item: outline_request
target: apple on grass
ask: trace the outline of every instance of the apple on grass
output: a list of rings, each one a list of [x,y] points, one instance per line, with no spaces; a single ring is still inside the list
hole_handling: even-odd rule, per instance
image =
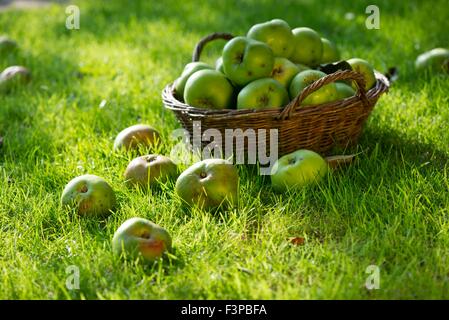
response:
[[[285,87],[275,79],[269,78],[263,78],[254,81],[245,86],[239,93],[237,99],[237,109],[249,109],[253,108],[256,109],[279,108],[287,104],[289,100],[288,93]]]
[[[62,193],[61,200],[61,204],[65,207],[69,207],[75,209],[80,216],[91,216],[104,217],[110,214],[116,205],[116,199],[114,191],[111,187],[103,178],[93,175],[83,175],[73,179],[67,184]]]
[[[338,50],[334,43],[329,40],[325,38],[321,38],[323,48],[321,60],[321,64],[331,63],[339,60],[340,59],[340,55]]]
[[[188,105],[199,108],[210,109],[223,109],[231,107],[233,98],[233,87],[227,78],[221,72],[214,70],[201,70],[194,73],[187,81],[184,92],[184,100]]]
[[[323,72],[315,70],[305,70],[296,75],[293,79],[290,85],[289,91],[290,97],[292,100],[306,88],[306,87],[322,77],[327,75]],[[302,101],[302,105],[315,105],[324,103],[336,100],[337,96],[337,91],[335,83],[331,83],[322,87],[309,95]]]
[[[323,46],[320,35],[314,30],[310,28],[305,27],[301,27],[292,30],[294,37],[294,50],[290,60],[296,63],[300,63],[309,66],[313,67],[319,64],[321,60],[323,50]]]
[[[186,65],[181,75],[178,79],[175,80],[174,85],[175,91],[175,95],[178,99],[182,99],[184,95],[185,86],[187,82],[189,77],[196,72],[200,70],[209,69],[213,69],[211,66],[203,62],[191,62]]]
[[[289,190],[300,189],[310,184],[317,183],[324,178],[328,171],[328,165],[325,159],[315,152],[310,150],[302,149],[286,155],[277,160],[272,169],[271,176],[272,187],[277,192],[285,192]]]
[[[271,73],[271,77],[279,82],[286,88],[288,88],[290,84],[293,77],[301,71],[300,67],[289,60],[285,58],[280,57],[276,57],[275,60],[273,69]]]
[[[0,36],[0,54],[7,54],[11,52],[17,48],[17,42],[11,39],[6,36]]]
[[[282,57],[289,58],[292,53],[294,48],[291,44],[294,40],[294,38],[290,27],[286,21],[279,19],[273,19],[273,20],[262,23],[257,24],[251,27],[246,37],[259,41],[266,43],[272,50],[275,57]]]
[[[362,74],[364,78],[365,82],[365,90],[367,91],[373,87],[376,83],[376,79],[372,65],[365,60],[358,58],[353,58],[346,61],[351,65],[351,66],[353,70]],[[355,88],[356,86],[353,82],[353,87]]]
[[[165,182],[176,177],[177,175],[177,167],[170,158],[161,155],[153,154],[141,156],[134,159],[130,162],[125,171],[124,175],[127,186],[139,186],[143,188],[147,188],[151,185],[154,185],[160,182]]]
[[[231,162],[221,159],[207,159],[194,164],[184,171],[178,178],[176,182],[176,193],[185,203],[191,206],[197,206],[203,209],[213,209],[222,206],[232,206],[236,204],[238,200],[238,183],[239,179],[237,170]]]
[[[160,142],[160,135],[158,131],[150,125],[144,124],[137,124],[139,125],[134,125],[123,130],[118,134],[114,142],[114,150],[121,150],[119,149],[132,150],[137,149],[141,146],[150,147],[155,145]]]
[[[223,67],[225,75],[238,86],[243,86],[252,81],[260,78],[269,77],[274,65],[274,57],[273,52],[267,44],[245,37],[236,37],[227,42],[223,50],[222,58],[223,60]]]
[[[26,68],[22,66],[10,66],[4,70],[0,74],[0,91],[6,92],[10,90],[15,87],[28,83],[31,79],[31,72]]]
[[[433,71],[443,71],[449,74],[449,50],[444,48],[436,48],[422,54],[418,56],[415,62],[415,66],[418,71],[423,70],[429,69]]]
[[[172,240],[170,234],[165,229],[147,219],[135,217],[127,220],[120,226],[114,234],[112,241],[112,246],[114,254],[127,258],[136,259],[140,257],[147,262],[153,262],[162,257],[164,253],[170,251],[172,246]]]

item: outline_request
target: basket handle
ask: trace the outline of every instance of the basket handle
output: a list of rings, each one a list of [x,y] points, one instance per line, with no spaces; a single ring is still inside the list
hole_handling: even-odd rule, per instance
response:
[[[327,75],[317,80],[309,85],[298,94],[281,112],[277,118],[283,120],[290,117],[297,107],[299,107],[303,100],[312,93],[324,86],[338,80],[354,80],[357,84],[357,95],[362,101],[365,106],[369,106],[369,102],[366,96],[365,85],[365,81],[363,75],[355,71],[349,70],[342,70]]]
[[[196,62],[199,61],[201,53],[203,50],[206,44],[216,39],[229,40],[235,37],[232,34],[228,33],[213,33],[209,35],[202,38],[197,44],[193,52],[192,58],[192,62]]]

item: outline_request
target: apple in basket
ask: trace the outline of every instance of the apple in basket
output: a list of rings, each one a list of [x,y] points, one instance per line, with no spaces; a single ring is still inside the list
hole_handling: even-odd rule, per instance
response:
[[[191,62],[186,65],[180,77],[176,79],[174,83],[175,95],[178,99],[183,99],[184,91],[186,83],[189,77],[194,73],[200,70],[207,69],[213,69],[211,66],[203,62]]]
[[[329,40],[325,38],[321,38],[323,48],[322,53],[321,62],[319,63],[323,64],[335,62],[339,60],[340,59],[340,55],[338,50],[334,43]]]
[[[346,61],[351,65],[351,66],[353,70],[358,72],[362,74],[364,78],[365,82],[365,90],[367,91],[374,86],[377,80],[376,79],[372,65],[365,60],[358,58],[353,58]],[[353,86],[355,87],[356,86],[353,82]]]
[[[288,88],[290,84],[293,77],[301,71],[300,67],[289,60],[285,58],[280,57],[276,57],[275,60],[273,69],[271,75],[271,77],[279,82],[286,88]]]
[[[338,82],[336,82],[335,85],[336,85],[337,93],[337,100],[343,99],[354,96],[356,92],[355,91],[352,87],[344,83]]]
[[[289,89],[290,99],[294,99],[299,93],[309,85],[326,75],[325,73],[317,70],[305,70],[296,75],[292,81]],[[325,85],[314,92],[310,94],[302,101],[302,105],[315,105],[333,101],[337,99],[337,91],[335,83],[331,83],[326,85]]]
[[[178,177],[175,188],[178,195],[186,204],[204,209],[213,209],[222,206],[233,205],[237,203],[238,197],[238,183],[239,179],[236,167],[230,161],[219,159],[207,159],[196,163],[189,167]]]
[[[288,93],[285,87],[275,79],[269,78],[262,78],[249,83],[239,92],[237,99],[237,108],[240,109],[253,108],[257,109],[278,108],[286,105],[289,101]]]
[[[324,178],[328,171],[328,165],[325,159],[315,152],[310,150],[301,149],[286,155],[277,160],[272,169],[271,176],[272,187],[277,192],[284,192],[290,190],[299,189],[311,184],[317,183]]]
[[[415,62],[415,66],[417,70],[421,70],[430,69],[434,71],[443,71],[449,73],[449,50],[442,48],[436,48],[422,54],[418,56]]]
[[[185,103],[194,107],[208,109],[223,109],[232,107],[234,89],[229,80],[225,75],[218,71],[214,70],[201,70],[194,73],[188,80],[185,87],[184,98]]]
[[[144,218],[135,217],[127,220],[118,228],[114,234],[112,241],[112,248],[114,254],[128,258],[135,259],[140,257],[147,262],[152,262],[162,257],[164,253],[171,250],[172,244],[172,240],[170,235],[167,230],[156,224]]]
[[[260,78],[269,77],[273,68],[274,62],[274,57],[273,52],[267,44],[245,37],[236,37],[225,44],[222,55],[224,72],[227,77],[239,86],[243,86],[252,81]]]
[[[287,22],[283,20],[279,19],[273,19],[273,20],[262,23],[257,24],[251,27],[246,37],[266,43],[272,50],[275,57],[282,57],[289,58],[293,52],[294,47],[291,44],[293,43],[294,39],[291,29]]]
[[[295,28],[292,32],[295,38],[294,45],[294,50],[292,55],[291,60],[296,63],[300,63],[312,67],[317,65],[320,63],[322,56],[323,46],[320,35],[314,30],[310,28],[304,27],[299,28]]]

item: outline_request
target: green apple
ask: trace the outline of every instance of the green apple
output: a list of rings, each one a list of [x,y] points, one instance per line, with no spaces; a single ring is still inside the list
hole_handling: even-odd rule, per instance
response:
[[[294,99],[301,91],[314,82],[323,77],[327,75],[321,71],[313,70],[306,70],[297,74],[292,81],[289,89],[290,99]],[[336,100],[337,96],[337,91],[335,83],[331,83],[322,87],[316,91],[310,94],[307,98],[303,100],[302,105],[315,105],[324,103]]]
[[[237,99],[237,109],[256,109],[279,108],[285,105],[289,102],[288,92],[284,86],[276,80],[271,78],[262,78],[249,83],[239,92]]]
[[[421,70],[430,69],[434,71],[443,71],[449,74],[449,50],[444,48],[436,48],[422,54],[418,56],[415,62],[415,66],[417,70]]]
[[[307,70],[310,70],[310,67],[307,66],[302,64],[296,63],[296,65],[299,69],[299,73],[300,72]]]
[[[178,99],[182,99],[184,95],[184,92],[185,86],[189,77],[196,72],[200,70],[209,69],[213,69],[211,66],[203,62],[190,62],[192,63],[188,63],[185,67],[184,70],[179,78],[175,80],[174,85],[175,91],[175,95]]]
[[[271,180],[273,189],[278,192],[284,192],[288,190],[300,189],[308,185],[319,182],[328,172],[328,167],[327,163],[320,155],[313,151],[302,149],[286,155],[277,160],[272,169],[271,176]]]
[[[149,262],[153,262],[162,257],[164,253],[170,251],[172,246],[172,240],[170,234],[162,227],[144,218],[135,217],[127,220],[118,228],[114,234],[112,241],[112,245],[113,253],[117,255],[132,259],[143,258],[144,261]]]
[[[125,179],[127,186],[139,186],[145,188],[160,182],[164,182],[177,177],[177,167],[170,158],[160,155],[152,154],[150,155],[141,156],[132,160],[127,167],[124,174]]]
[[[116,205],[116,199],[114,191],[111,187],[103,178],[93,175],[82,175],[71,180],[65,187],[62,193],[61,200],[61,204],[65,207],[69,207],[75,209],[80,216],[93,216],[104,217],[110,214]]]
[[[354,96],[356,92],[352,87],[344,83],[336,82],[335,85],[336,85],[337,93],[337,100],[343,99]]]
[[[238,198],[238,183],[239,179],[237,169],[231,162],[220,159],[207,159],[194,164],[187,169],[178,177],[175,188],[178,195],[183,201],[189,205],[194,205],[204,209],[211,209],[216,208],[222,205],[236,205]]]
[[[276,57],[275,60],[273,69],[271,73],[271,77],[276,80],[280,83],[286,88],[288,88],[294,76],[300,72],[300,67],[289,60],[285,58],[280,57]]]
[[[231,107],[233,99],[233,87],[225,75],[218,71],[214,70],[200,70],[193,74],[187,81],[184,93],[184,100],[188,105],[199,108],[210,109],[223,109]]]
[[[12,66],[5,69],[0,75],[0,92],[6,92],[10,90],[15,87],[28,83],[31,79],[31,72],[26,68],[22,66]]]
[[[323,50],[323,46],[320,35],[314,30],[310,28],[304,27],[299,28],[295,28],[292,32],[295,38],[294,45],[294,49],[291,58],[290,58],[293,62],[302,64],[313,67],[319,64],[321,60]]]
[[[216,70],[224,74],[223,62],[223,58],[221,57],[219,57],[216,61],[215,66],[215,70]]]
[[[325,38],[321,38],[323,48],[321,60],[321,64],[331,63],[339,60],[340,59],[340,55],[338,50],[334,43],[333,43],[329,40]]]
[[[158,131],[150,125],[144,124],[137,124],[139,125],[134,125],[123,130],[118,134],[114,142],[114,150],[118,150],[122,149],[129,150],[134,150],[139,148],[139,146],[150,147],[155,145],[160,142],[160,135]]]
[[[293,52],[294,48],[292,44],[294,40],[292,32],[290,27],[286,21],[279,19],[273,19],[273,20],[258,24],[252,26],[247,35],[247,37],[256,40],[266,43],[272,49],[274,56],[278,57],[282,57],[289,58]]]
[[[377,80],[376,79],[372,65],[365,60],[358,58],[353,58],[346,61],[351,65],[351,66],[353,70],[358,72],[362,74],[364,76],[365,82],[365,90],[367,91],[375,85]],[[352,87],[356,87],[354,83]]]
[[[17,48],[17,43],[13,40],[9,38],[6,36],[0,36],[0,54],[7,54],[13,51]]]
[[[224,72],[229,79],[239,86],[243,86],[252,81],[261,78],[269,77],[274,65],[274,57],[273,52],[267,44],[245,37],[236,37],[226,43],[222,53]]]

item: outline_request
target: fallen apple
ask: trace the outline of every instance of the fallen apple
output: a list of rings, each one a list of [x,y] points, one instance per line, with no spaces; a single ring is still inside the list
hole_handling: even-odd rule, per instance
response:
[[[328,173],[328,166],[326,161],[318,154],[310,150],[301,149],[286,155],[277,160],[272,169],[271,176],[272,187],[277,192],[284,192],[289,190],[300,189],[308,185],[319,182]]]
[[[79,215],[84,216],[91,216],[104,217],[110,214],[114,208],[116,203],[115,193],[111,187],[103,178],[93,175],[83,175],[73,179],[67,184],[62,193],[61,200],[61,204],[65,207],[69,207],[76,210]]]
[[[236,37],[226,43],[222,53],[224,73],[229,79],[239,86],[243,86],[254,80],[265,77],[269,77],[274,65],[274,57],[273,52],[267,44],[245,37]]]
[[[269,78],[262,78],[249,83],[239,92],[237,99],[237,109],[256,109],[279,108],[287,104],[289,100],[288,93],[285,87],[275,79]]]
[[[321,38],[322,43],[323,47],[322,55],[320,64],[324,64],[334,62],[339,60],[340,59],[340,55],[338,50],[334,43],[329,40],[325,38]]]
[[[135,217],[127,220],[118,228],[114,234],[112,241],[112,245],[113,253],[126,258],[135,259],[141,256],[145,262],[153,262],[162,257],[164,253],[171,250],[172,242],[171,236],[165,229],[147,219]]]
[[[160,136],[159,132],[150,125],[142,124],[138,124],[127,128],[121,131],[117,136],[114,142],[114,150],[118,150],[122,149],[129,150],[133,150],[137,149],[141,146],[149,147],[154,146],[160,142]]]
[[[0,53],[3,54],[8,54],[13,51],[17,48],[17,42],[11,39],[6,36],[0,36]]]
[[[285,58],[280,57],[276,57],[275,60],[273,69],[271,73],[271,77],[281,83],[285,88],[289,88],[291,81],[294,77],[297,74],[301,71],[300,67],[289,60]]]
[[[6,92],[10,90],[15,87],[28,83],[31,79],[31,72],[26,68],[22,66],[12,66],[5,69],[0,75],[0,91]]]
[[[282,57],[289,58],[292,53],[294,48],[291,44],[294,40],[294,38],[290,27],[286,21],[279,19],[273,19],[273,20],[262,23],[257,24],[251,27],[246,37],[259,41],[266,43],[272,50],[275,57]]]
[[[293,62],[302,64],[313,67],[319,64],[321,60],[323,50],[323,46],[320,35],[314,30],[310,28],[304,27],[299,28],[295,28],[292,32],[294,36],[294,49],[291,58]]]
[[[175,95],[178,99],[182,99],[184,95],[184,91],[187,81],[191,75],[200,70],[209,69],[213,69],[211,66],[203,62],[191,62],[186,65],[180,77],[179,78],[175,80],[174,85],[175,91]]]
[[[207,159],[194,164],[184,171],[178,178],[176,182],[176,192],[181,199],[189,205],[198,207],[204,209],[210,209],[222,206],[235,205],[238,199],[238,181],[239,179],[237,170],[231,162],[220,159]]]
[[[289,91],[290,97],[292,100],[303,90],[309,85],[323,77],[327,75],[321,71],[313,70],[306,70],[297,74],[293,79],[290,85]],[[324,103],[336,100],[337,96],[337,91],[335,83],[330,83],[322,87],[309,95],[303,100],[301,105],[315,105]]]
[[[170,158],[160,155],[152,154],[150,155],[141,156],[132,160],[127,167],[124,174],[126,184],[129,186],[139,186],[145,188],[151,185],[162,182],[162,183],[174,178],[177,176],[177,167]]]
[[[221,72],[214,70],[201,70],[194,73],[188,80],[185,87],[184,96],[184,100],[188,105],[199,108],[210,109],[223,109],[231,107],[233,98],[233,88],[230,82]]]
[[[429,69],[435,71],[443,71],[449,74],[449,50],[444,48],[436,48],[422,54],[418,56],[415,62],[415,66],[418,71]]]
[[[376,79],[372,65],[365,60],[358,58],[354,58],[347,60],[347,61],[351,66],[353,70],[362,74],[364,78],[365,82],[365,90],[367,91],[375,85],[377,80]],[[354,82],[352,87],[356,88],[356,86]]]

